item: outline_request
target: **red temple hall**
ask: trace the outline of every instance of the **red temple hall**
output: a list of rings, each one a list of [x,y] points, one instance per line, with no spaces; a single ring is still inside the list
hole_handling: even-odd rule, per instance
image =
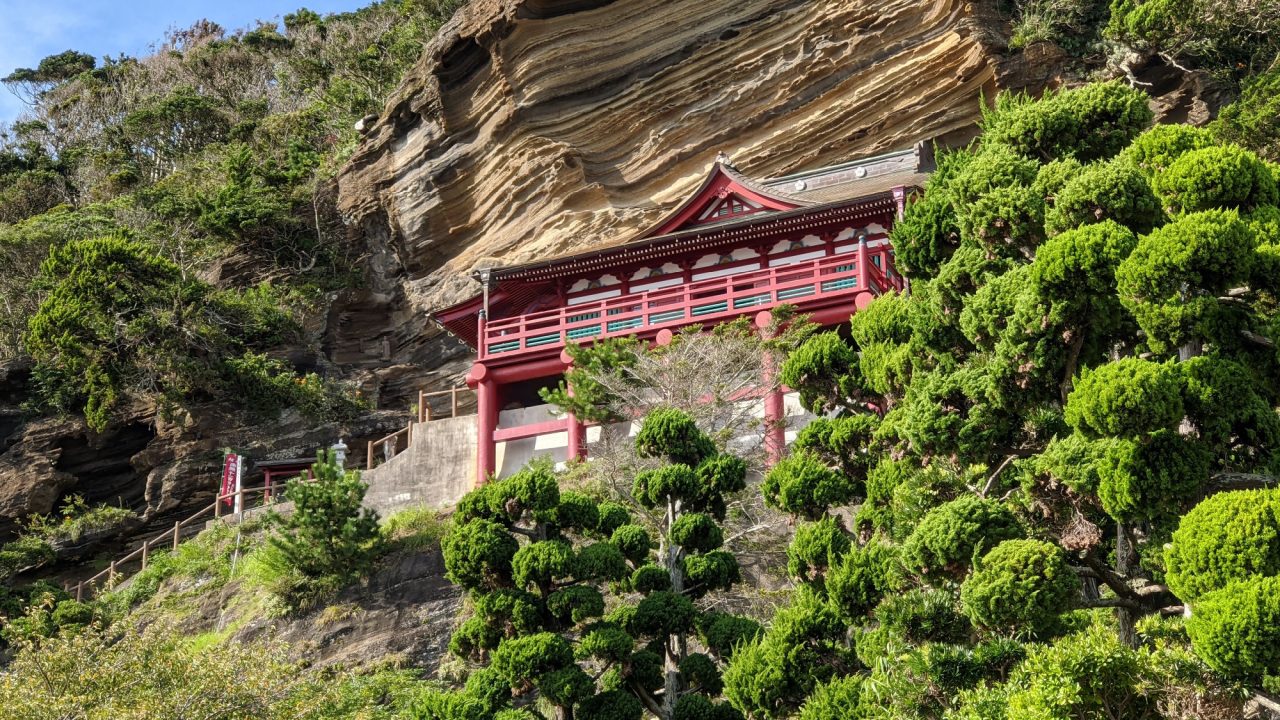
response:
[[[480,270],[475,275],[482,288],[474,298],[432,314],[436,321],[476,350],[476,361],[466,378],[477,394],[477,479],[518,470],[517,458],[499,459],[499,446],[555,434],[567,434],[566,458],[583,457],[586,443],[585,427],[574,418],[516,412],[520,406],[537,404],[536,387],[553,384],[568,367],[566,345],[625,335],[665,343],[675,331],[694,323],[706,327],[750,315],[763,322],[773,308],[788,303],[823,326],[839,325],[881,293],[902,287],[887,234],[911,194],[919,190],[933,167],[932,154],[923,142],[912,149],[777,178],[755,179],[744,176],[722,154],[696,192],[657,224],[619,246],[529,264]],[[783,404],[780,392],[764,397],[767,427],[781,427]],[[781,450],[782,439],[765,440],[772,456]]]

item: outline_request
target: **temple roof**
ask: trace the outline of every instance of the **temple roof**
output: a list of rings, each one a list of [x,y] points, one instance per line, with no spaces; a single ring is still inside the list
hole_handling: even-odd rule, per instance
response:
[[[895,207],[894,192],[921,188],[934,166],[932,146],[922,141],[913,148],[781,177],[756,180],[741,174],[726,157],[719,156],[697,191],[656,223],[624,243],[607,248],[522,264],[474,271],[477,281],[488,276],[491,307],[515,307],[534,300],[551,282],[559,278],[577,277],[621,264],[632,264],[751,236],[777,228],[795,229],[798,223],[821,222]],[[432,317],[469,344],[475,345],[475,316],[481,306],[480,293],[466,301],[432,313]]]

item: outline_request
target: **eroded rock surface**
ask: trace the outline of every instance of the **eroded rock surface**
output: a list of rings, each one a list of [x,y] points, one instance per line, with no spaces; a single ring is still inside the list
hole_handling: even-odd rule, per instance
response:
[[[749,176],[769,176],[909,146],[921,139],[971,131],[982,98],[998,88],[997,65],[979,37],[984,32],[971,4],[955,0],[633,0],[622,2],[480,0],[463,9],[431,43],[340,179],[342,211],[374,242],[382,241],[408,276],[407,295],[416,307],[427,308],[463,298],[476,288],[465,272],[481,265],[523,262],[617,242],[653,220],[700,181],[717,151],[726,151]]]

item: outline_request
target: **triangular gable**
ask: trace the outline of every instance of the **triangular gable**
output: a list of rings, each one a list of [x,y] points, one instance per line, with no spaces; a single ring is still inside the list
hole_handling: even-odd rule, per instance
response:
[[[734,219],[755,213],[791,210],[808,204],[800,200],[769,191],[745,178],[724,162],[718,160],[700,187],[692,196],[637,239],[665,235],[694,226]]]

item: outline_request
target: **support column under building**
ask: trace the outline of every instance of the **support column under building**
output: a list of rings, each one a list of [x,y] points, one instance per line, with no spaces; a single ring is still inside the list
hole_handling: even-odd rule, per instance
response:
[[[778,369],[773,354],[766,350],[763,362],[764,370],[762,380],[765,391],[764,400],[764,443],[767,466],[771,467],[782,460],[785,450],[785,406],[783,393],[777,378]],[[768,340],[773,319],[771,312],[763,311],[756,315],[755,323]]]
[[[496,473],[496,444],[493,436],[497,428],[499,407],[499,387],[492,377],[486,375],[478,378],[476,383],[477,401],[477,448],[476,485],[483,485]]]

